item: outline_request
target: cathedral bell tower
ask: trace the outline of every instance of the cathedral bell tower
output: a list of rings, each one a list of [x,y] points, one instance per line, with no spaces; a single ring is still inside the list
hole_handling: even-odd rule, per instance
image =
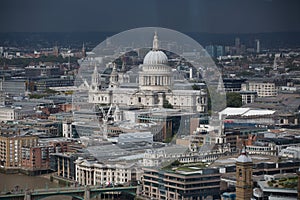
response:
[[[250,200],[252,196],[252,188],[253,184],[252,177],[252,170],[253,164],[252,160],[246,153],[245,146],[242,151],[240,156],[237,158],[236,165],[236,200]]]
[[[99,79],[99,75],[98,73],[96,63],[94,69],[92,76],[92,79],[90,89],[90,91],[96,92],[100,90],[98,89],[101,88],[101,83]]]
[[[113,69],[110,76],[110,80],[109,87],[112,88],[117,88],[119,85],[118,78],[119,78],[116,66],[116,63],[113,64]]]

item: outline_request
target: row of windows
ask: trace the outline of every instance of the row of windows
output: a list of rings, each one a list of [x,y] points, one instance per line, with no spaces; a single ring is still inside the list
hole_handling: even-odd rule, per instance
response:
[[[247,147],[247,150],[252,151],[270,151],[271,149],[271,147]]]
[[[174,177],[167,176],[163,176],[163,178],[166,178],[165,182],[168,182],[168,180],[182,182],[182,183],[186,183],[200,181],[206,181],[219,180],[220,176],[210,176],[206,177],[192,178],[185,179]],[[144,179],[147,180],[159,181],[158,177],[149,177],[151,176],[144,175]],[[169,184],[175,184],[170,182]]]

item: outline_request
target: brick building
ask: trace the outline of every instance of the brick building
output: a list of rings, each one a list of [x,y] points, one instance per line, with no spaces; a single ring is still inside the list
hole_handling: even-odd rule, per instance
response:
[[[32,147],[37,145],[38,143],[38,137],[30,134],[26,134],[22,135],[18,134],[4,134],[0,135],[0,166],[6,168],[20,168],[22,163],[22,148],[23,146]]]

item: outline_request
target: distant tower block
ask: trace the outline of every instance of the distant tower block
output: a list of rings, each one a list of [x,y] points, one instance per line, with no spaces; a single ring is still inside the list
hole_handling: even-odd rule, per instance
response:
[[[256,41],[256,53],[260,53],[260,41],[258,39],[254,41]]]
[[[241,49],[240,38],[235,38],[235,43],[236,53],[239,54]]]
[[[238,38],[235,38],[235,46],[236,48],[240,48],[240,38],[236,37]]]
[[[243,149],[240,156],[237,158],[236,165],[236,200],[250,200],[252,196],[252,188],[253,184],[252,177],[252,170],[253,164],[252,160],[246,153],[245,148],[244,147]]]

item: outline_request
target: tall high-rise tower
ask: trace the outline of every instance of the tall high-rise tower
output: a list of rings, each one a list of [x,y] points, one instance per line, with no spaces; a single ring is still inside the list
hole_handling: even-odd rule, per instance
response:
[[[235,44],[236,54],[240,54],[241,49],[240,38],[235,38]]]
[[[256,39],[258,40],[255,40],[256,44],[256,53],[260,53],[260,40]]]
[[[253,184],[252,177],[252,170],[253,164],[252,160],[246,153],[245,148],[244,147],[243,149],[240,156],[237,158],[236,165],[236,200],[250,200],[252,196],[252,188]]]
[[[238,38],[235,38],[235,46],[236,48],[240,48],[240,38],[236,37]]]

